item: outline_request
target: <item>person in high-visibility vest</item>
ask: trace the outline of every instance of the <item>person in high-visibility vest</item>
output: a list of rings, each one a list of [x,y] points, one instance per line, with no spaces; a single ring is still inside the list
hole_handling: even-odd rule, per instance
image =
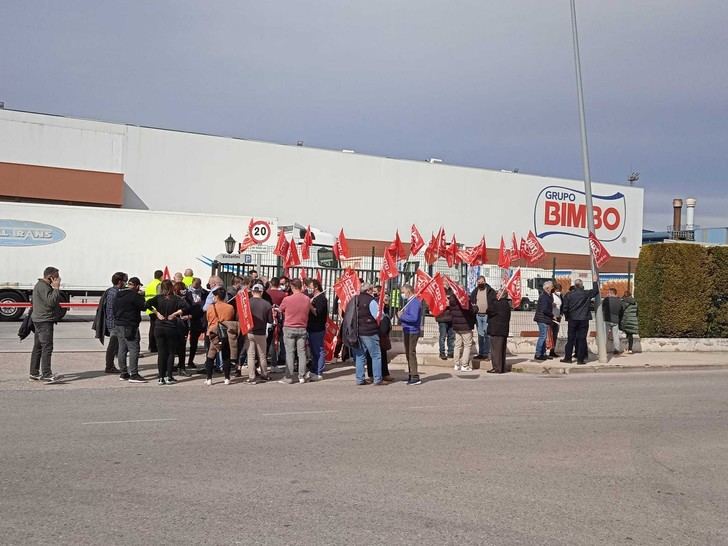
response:
[[[194,277],[193,270],[189,268],[185,269],[184,274],[182,281],[188,289],[192,285]]]
[[[160,285],[164,274],[162,270],[156,270],[154,273],[154,279],[145,285],[144,290],[145,301],[148,301],[158,294]],[[150,323],[149,332],[149,338],[148,349],[150,353],[156,353],[157,349],[156,340],[154,334],[155,323],[157,319],[155,311],[147,310],[147,315],[148,313]]]

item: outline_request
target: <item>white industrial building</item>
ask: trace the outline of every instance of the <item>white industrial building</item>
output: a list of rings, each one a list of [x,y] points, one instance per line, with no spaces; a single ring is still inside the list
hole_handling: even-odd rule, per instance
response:
[[[476,244],[484,234],[489,248],[496,248],[501,236],[524,235],[533,229],[548,253],[587,255],[583,182],[570,180],[409,160],[400,160],[293,145],[286,145],[0,109],[0,199],[95,205],[163,211],[274,217],[282,224],[311,224],[335,234],[342,226],[351,239],[390,240],[397,228],[406,242],[413,222],[426,238],[441,225],[466,245]],[[620,185],[594,184],[595,204],[599,211],[597,235],[613,256],[634,259],[639,255],[642,227],[643,189]]]

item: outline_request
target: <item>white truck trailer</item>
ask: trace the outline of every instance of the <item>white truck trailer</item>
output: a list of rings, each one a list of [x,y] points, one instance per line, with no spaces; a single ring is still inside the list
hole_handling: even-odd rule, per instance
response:
[[[117,271],[123,271],[146,282],[152,279],[154,271],[168,267],[171,274],[189,267],[205,282],[210,272],[210,264],[217,254],[225,250],[225,240],[230,235],[240,243],[248,229],[250,216],[216,215],[149,211],[128,209],[0,202],[0,303],[28,302],[34,285],[47,265],[60,268],[64,297],[67,301],[72,297],[95,298],[109,287],[112,274]],[[260,250],[276,245],[277,219],[255,217]],[[0,320],[15,320],[22,316],[23,307],[0,307]]]

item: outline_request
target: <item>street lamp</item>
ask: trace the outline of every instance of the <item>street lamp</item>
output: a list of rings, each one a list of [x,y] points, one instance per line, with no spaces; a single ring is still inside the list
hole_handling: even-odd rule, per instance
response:
[[[224,242],[227,255],[228,254],[232,254],[234,250],[236,241],[231,234],[225,240]]]
[[[582,80],[581,72],[575,0],[570,1],[571,13],[572,33],[577,90],[580,126],[582,155],[585,189],[585,199],[587,211],[587,224],[589,232],[595,233],[594,222],[594,213],[587,138]],[[607,363],[606,338],[606,333],[602,308],[602,301],[598,292],[595,298],[596,322],[596,335],[599,363]],[[599,273],[590,245],[588,245],[591,258],[591,266],[593,282],[599,287]]]

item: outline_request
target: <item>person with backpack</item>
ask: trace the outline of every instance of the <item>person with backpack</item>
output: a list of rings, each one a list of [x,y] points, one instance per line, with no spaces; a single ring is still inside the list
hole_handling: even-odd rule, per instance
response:
[[[362,283],[359,294],[355,296],[348,302],[344,315],[342,330],[342,335],[344,342],[349,348],[354,357],[356,368],[356,385],[368,385],[365,375],[367,353],[371,355],[374,385],[381,385],[388,384],[383,380],[382,371],[382,361],[378,326],[376,320],[378,312],[378,303],[371,294],[372,285],[368,283]]]
[[[54,383],[61,378],[52,372],[51,361],[53,349],[54,327],[61,313],[60,302],[61,298],[60,287],[61,279],[57,268],[50,266],[43,271],[43,278],[39,279],[33,289],[32,298],[32,308],[30,316],[34,326],[34,342],[31,355],[29,379],[33,381],[40,381],[46,383]]]
[[[621,303],[621,310],[619,322],[619,329],[623,331],[627,335],[628,348],[627,350],[628,354],[633,354],[633,349],[634,335],[639,335],[638,310],[638,306],[636,300],[632,296],[630,291],[625,291]]]
[[[412,286],[408,284],[404,284],[401,290],[402,296],[406,301],[404,308],[399,312],[398,316],[403,332],[405,352],[408,366],[408,378],[407,385],[420,385],[421,381],[418,371],[418,367],[416,351],[417,342],[422,333],[422,316],[423,312],[422,303],[419,299],[415,297]]]
[[[219,287],[212,291],[213,300],[209,305],[206,312],[208,325],[207,334],[210,342],[205,365],[206,376],[205,385],[211,387],[214,363],[218,353],[222,354],[223,363],[224,385],[230,385],[231,363],[231,354],[226,323],[233,321],[235,317],[235,310],[232,305],[226,303],[227,296],[225,288]]]

